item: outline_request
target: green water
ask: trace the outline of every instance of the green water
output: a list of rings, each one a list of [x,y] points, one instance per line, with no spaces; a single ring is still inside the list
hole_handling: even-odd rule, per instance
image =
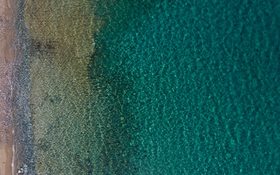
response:
[[[91,0],[91,9],[87,0],[66,0],[59,4],[55,1],[38,1],[37,5],[27,1],[25,18],[31,39],[38,43],[31,44],[30,66],[25,69],[30,69],[31,112],[34,136],[34,155],[37,174],[69,175],[90,175],[94,174],[115,175],[146,175],[257,174],[280,174],[280,29],[280,2],[276,0],[241,0],[237,1],[227,0],[213,1],[192,0]],[[93,38],[89,37],[93,32]]]
[[[91,71],[92,84],[97,88],[100,84],[96,83],[98,77],[102,77],[99,83],[104,84],[100,89],[107,94],[113,104],[109,110],[110,127],[105,134],[104,151],[105,162],[101,171],[105,174],[164,174],[169,175],[192,174],[276,174],[280,173],[280,132],[279,128],[280,120],[280,75],[280,33],[279,2],[258,0],[252,1],[185,1],[181,0],[147,1],[122,0],[117,2],[97,2],[97,7],[96,15],[106,20],[104,26],[95,36],[97,51],[92,60]]]

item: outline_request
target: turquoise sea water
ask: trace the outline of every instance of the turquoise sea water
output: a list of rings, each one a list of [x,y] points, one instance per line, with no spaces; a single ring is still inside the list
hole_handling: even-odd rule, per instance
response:
[[[40,1],[43,6],[22,1],[18,5],[17,34],[19,38],[17,45],[22,47],[23,54],[19,56],[15,72],[14,93],[15,111],[16,141],[22,147],[18,155],[29,172],[25,174],[84,175],[100,174],[109,175],[144,175],[259,174],[280,174],[280,31],[280,1],[276,0],[203,1],[175,0],[66,0],[57,4],[53,1]],[[88,35],[78,36],[89,27],[94,27],[100,29],[94,35],[94,49],[88,69],[83,65],[75,64],[75,60],[80,61],[89,52],[82,42],[71,42],[72,36],[80,39]],[[69,43],[57,44],[48,40],[31,44],[35,36],[45,35],[41,30],[40,17],[47,28],[66,41],[70,38]],[[73,64],[67,65],[68,58],[62,58],[61,64],[55,64],[59,57],[73,48],[78,52],[81,47],[85,55],[79,55],[79,60],[73,57]],[[65,30],[68,26],[52,26],[52,20],[57,23],[77,15],[71,13],[79,10],[80,20],[75,19],[68,24],[73,24],[73,30]],[[87,1],[92,1],[92,10],[96,24],[89,26],[91,18],[87,12],[82,13],[81,9],[87,9]],[[32,31],[24,12],[30,14],[30,19],[37,30]],[[88,85],[87,69],[90,76],[90,90]],[[48,22],[48,14],[55,14],[59,17],[52,16]],[[49,3],[56,7],[47,9]],[[72,48],[65,51],[67,44]]]
[[[91,156],[84,165],[90,167],[87,174],[116,174],[120,175],[131,174],[147,175],[216,174],[280,174],[280,66],[280,2],[276,0],[205,1],[169,0],[140,0],[122,0],[120,1],[98,1],[93,3],[96,11],[96,15],[105,21],[101,31],[95,35],[96,53],[92,58],[92,64],[89,68],[92,80],[92,88],[101,93],[106,115],[99,111],[103,121],[92,118],[87,123],[98,126],[98,131],[87,130],[87,133],[95,132],[94,139],[100,138],[101,154],[98,158]],[[95,112],[95,107],[90,107],[91,114]],[[94,138],[88,133],[88,140]],[[89,145],[89,149],[97,149]]]

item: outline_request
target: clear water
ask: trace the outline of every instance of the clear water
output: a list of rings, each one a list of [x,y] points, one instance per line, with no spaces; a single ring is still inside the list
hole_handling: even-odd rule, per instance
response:
[[[106,113],[103,117],[106,124],[99,128],[99,134],[102,139],[100,157],[91,170],[93,174],[137,174],[141,175],[160,174],[172,175],[191,174],[280,174],[280,167],[280,75],[280,20],[279,11],[280,3],[276,0],[265,1],[261,0],[219,1],[197,1],[177,0],[151,1],[122,0],[117,2],[104,1],[95,2],[96,14],[105,21],[99,33],[95,34],[96,50],[90,69],[93,89],[102,92],[107,105]],[[95,113],[92,107],[91,112]]]
[[[22,143],[28,145],[32,142],[33,150],[26,148],[25,152],[30,158],[27,163],[33,164],[33,151],[36,174],[41,175],[51,174],[56,175],[89,175],[93,174],[116,175],[173,175],[256,174],[280,174],[280,16],[280,0],[214,0],[210,1],[200,0],[76,0],[50,1],[38,0],[38,2],[25,1],[23,17],[18,20],[25,23],[26,34],[23,40],[27,43],[24,47],[26,61],[19,69],[19,87],[18,113],[26,113],[18,116],[20,122],[23,117],[31,119],[17,124],[25,130],[31,131],[31,122],[34,138],[22,136]],[[26,107],[30,102],[30,110]],[[93,40],[95,45],[91,48]]]

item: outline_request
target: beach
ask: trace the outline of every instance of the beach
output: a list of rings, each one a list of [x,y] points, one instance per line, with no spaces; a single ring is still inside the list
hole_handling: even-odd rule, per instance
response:
[[[16,2],[13,0],[0,0],[0,175],[12,175],[16,173],[14,169],[15,165],[14,155],[15,151],[14,140],[14,131],[12,119],[13,114],[12,101],[12,95],[13,88],[12,83],[13,67],[15,60],[16,50],[15,43],[16,39],[15,20]]]

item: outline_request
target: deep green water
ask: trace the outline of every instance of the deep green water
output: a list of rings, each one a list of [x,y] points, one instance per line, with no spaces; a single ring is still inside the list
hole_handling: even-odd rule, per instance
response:
[[[243,0],[233,1],[222,0],[218,1],[156,0],[121,0],[116,2],[105,1],[95,2],[96,15],[105,21],[103,28],[95,35],[96,47],[96,53],[92,58],[90,69],[93,90],[103,93],[102,99],[104,111],[97,114],[103,119],[99,121],[95,118],[89,117],[87,133],[89,153],[91,149],[96,149],[92,144],[96,138],[101,138],[99,150],[102,156],[90,156],[84,164],[88,169],[87,174],[115,174],[119,175],[132,174],[146,175],[217,174],[280,174],[280,40],[280,2],[276,0]],[[98,102],[93,100],[93,106],[89,110],[92,117]],[[91,131],[90,124],[98,126],[98,131]],[[95,132],[94,138],[89,132]]]

